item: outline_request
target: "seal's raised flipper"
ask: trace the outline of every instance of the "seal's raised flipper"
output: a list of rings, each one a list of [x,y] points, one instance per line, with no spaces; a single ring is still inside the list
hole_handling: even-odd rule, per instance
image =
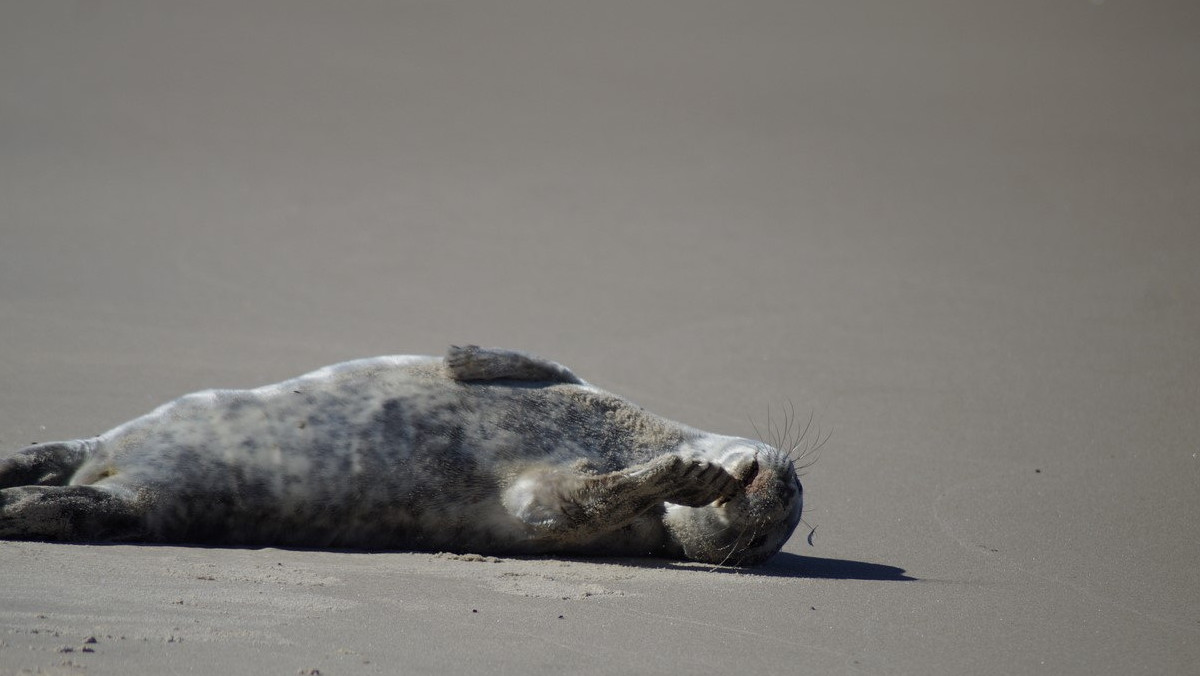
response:
[[[533,471],[522,476],[504,493],[503,502],[510,512],[539,531],[561,537],[585,540],[601,533],[621,528],[652,508],[666,502],[699,508],[711,503],[730,499],[743,489],[741,482],[718,464],[697,458],[685,458],[669,453],[646,463],[622,470],[600,475],[589,475],[556,470]]]
[[[90,449],[88,443],[82,440],[38,444],[22,449],[6,457],[0,459],[0,488],[31,485],[56,486],[66,485],[79,466],[86,460]]]
[[[450,346],[444,360],[451,377],[461,382],[496,380],[510,380],[578,384],[586,384],[567,368],[557,363],[520,351],[498,348],[484,348],[474,345],[463,346]]]
[[[22,486],[0,490],[0,539],[71,541],[107,541],[140,539],[145,536],[142,519],[134,505],[133,496],[124,491],[89,485],[71,486]]]

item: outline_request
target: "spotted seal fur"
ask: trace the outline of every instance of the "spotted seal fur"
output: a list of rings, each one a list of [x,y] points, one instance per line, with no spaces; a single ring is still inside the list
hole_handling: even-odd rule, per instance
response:
[[[445,357],[391,356],[344,362],[277,384],[250,390],[214,390],[187,395],[97,437],[31,446],[0,459],[0,538],[69,541],[117,541],[461,551],[485,553],[653,555],[732,565],[760,564],[780,549],[801,518],[802,488],[790,457],[762,442],[707,433],[658,417],[618,396],[587,384],[562,365],[515,350],[451,347]]]

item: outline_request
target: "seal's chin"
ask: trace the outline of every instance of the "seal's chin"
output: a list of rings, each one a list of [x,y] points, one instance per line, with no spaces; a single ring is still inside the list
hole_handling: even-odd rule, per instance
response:
[[[744,566],[762,563],[777,552],[792,534],[801,517],[803,502],[802,488],[790,458],[768,446],[751,442],[731,449],[721,455],[719,463],[743,484],[744,489],[729,500],[695,508],[668,504],[665,520],[668,532],[687,558],[722,565]]]

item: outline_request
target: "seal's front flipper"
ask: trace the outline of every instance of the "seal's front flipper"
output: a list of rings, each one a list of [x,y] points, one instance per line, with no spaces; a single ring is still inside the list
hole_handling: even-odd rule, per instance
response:
[[[0,490],[0,539],[71,541],[75,542],[98,541],[133,540],[145,538],[143,521],[134,505],[134,497],[122,491],[87,485],[73,486],[23,486]]]
[[[623,471],[629,478],[638,483],[641,490],[650,490],[663,501],[690,507],[701,507],[714,502],[725,502],[742,490],[744,483],[723,468],[720,464],[697,458],[683,458],[669,453],[647,463]]]
[[[463,346],[450,346],[444,360],[451,377],[461,382],[499,380],[509,380],[577,384],[586,384],[568,369],[560,364],[524,352],[499,348],[483,348],[473,345]]]
[[[508,511],[537,530],[581,540],[626,526],[648,511],[666,502],[695,507],[729,499],[742,490],[742,483],[718,464],[695,458],[688,459],[669,453],[641,465],[605,474],[591,475],[550,468],[531,471],[519,477],[504,493],[503,502]]]

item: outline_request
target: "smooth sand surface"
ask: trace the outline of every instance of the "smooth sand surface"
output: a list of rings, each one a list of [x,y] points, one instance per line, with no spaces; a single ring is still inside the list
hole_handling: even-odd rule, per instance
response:
[[[0,448],[96,434],[189,390],[260,385],[347,358],[387,353],[440,353],[448,343],[471,342],[535,350],[661,414],[716,432],[748,435],[789,404],[833,436],[805,477],[809,522],[766,568],[740,571],[649,560],[487,559],[426,554],[0,543],[0,673],[535,673],[1200,674],[1200,10],[1195,2],[877,2],[438,2],[304,3],[16,2],[0,4]]]

